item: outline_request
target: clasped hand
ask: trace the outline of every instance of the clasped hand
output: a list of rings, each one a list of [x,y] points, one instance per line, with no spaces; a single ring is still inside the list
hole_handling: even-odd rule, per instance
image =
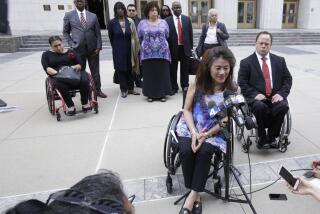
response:
[[[201,146],[204,142],[206,138],[207,137],[205,133],[196,133],[192,135],[192,142],[191,146],[194,153],[195,153],[199,150]]]
[[[283,97],[281,95],[277,94],[276,93],[273,97],[272,95],[271,103],[275,103],[283,100]],[[266,96],[262,94],[257,94],[259,95],[256,95],[255,99],[261,101],[266,99]]]

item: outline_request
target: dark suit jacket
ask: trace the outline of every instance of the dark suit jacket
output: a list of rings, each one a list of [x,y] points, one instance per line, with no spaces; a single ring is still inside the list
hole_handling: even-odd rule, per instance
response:
[[[217,22],[217,29],[219,29],[223,32],[221,33],[216,32],[217,39],[220,45],[224,47],[227,47],[227,44],[225,40],[227,40],[229,37],[229,35],[226,28],[225,24],[221,22]],[[204,43],[207,33],[209,26],[209,24],[207,23],[202,25],[202,30],[201,34],[197,48],[197,54],[199,57],[203,55],[203,47]]]
[[[190,18],[184,15],[181,15],[181,20],[183,36],[183,42],[184,52],[186,56],[190,56],[192,55],[193,43],[193,35],[192,26]],[[165,19],[168,24],[169,28],[169,36],[168,40],[170,52],[171,54],[172,60],[177,60],[178,58],[178,37],[173,18],[177,17],[173,15],[173,16],[168,17]]]
[[[241,89],[241,92],[245,97],[248,103],[253,102],[256,95],[260,93],[266,96],[265,87],[265,82],[264,78],[256,53],[254,53],[241,61],[238,76],[238,83]],[[276,94],[281,95],[285,100],[289,94],[292,84],[292,77],[288,69],[284,58],[270,53],[270,58],[272,73],[272,82],[273,86],[272,91],[272,96]]]
[[[108,34],[109,38],[112,48],[113,57],[114,69],[117,70],[126,71],[131,68],[131,34],[130,23],[128,19],[125,19],[125,32],[124,34],[122,30],[118,19],[114,17],[108,24]]]
[[[91,54],[97,49],[102,49],[102,41],[101,37],[100,26],[96,15],[86,10],[86,29],[81,25],[79,17],[76,10],[72,10],[72,11],[65,13],[64,19],[63,30],[63,35],[67,41],[69,46],[77,51],[80,55]],[[90,53],[87,53],[87,49],[88,51]]]

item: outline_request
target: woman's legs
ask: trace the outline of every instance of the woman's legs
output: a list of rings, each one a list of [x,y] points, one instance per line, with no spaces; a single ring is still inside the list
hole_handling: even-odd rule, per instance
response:
[[[204,143],[197,152],[198,153],[193,153],[191,146],[191,138],[179,138],[180,146],[180,156],[182,163],[182,169],[186,188],[192,189],[187,198],[183,207],[192,210],[195,201],[200,201],[199,192],[203,192],[207,179],[209,173],[212,156],[215,151],[215,147],[208,143]]]
[[[63,98],[68,108],[70,108],[74,106],[74,103],[73,103],[71,95],[69,94],[69,90],[71,90],[71,87],[69,85],[62,82],[56,80],[55,83],[55,88],[59,91]]]

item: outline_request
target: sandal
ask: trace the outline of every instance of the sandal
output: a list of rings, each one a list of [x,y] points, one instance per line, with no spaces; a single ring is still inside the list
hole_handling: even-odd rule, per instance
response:
[[[74,116],[76,114],[76,110],[75,107],[71,107],[67,109],[69,110],[66,112],[67,117],[68,116]]]
[[[202,212],[202,202],[200,201],[195,201],[193,206],[192,213],[195,214],[201,214]]]

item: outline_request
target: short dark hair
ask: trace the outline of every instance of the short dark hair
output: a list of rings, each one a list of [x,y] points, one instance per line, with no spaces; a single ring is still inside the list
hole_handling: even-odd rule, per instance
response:
[[[62,38],[61,40],[60,36],[53,36],[49,37],[48,41],[51,46],[53,42],[58,40],[62,42]]]
[[[113,199],[110,202],[112,207],[116,209],[120,212],[124,210],[124,205],[123,200],[126,198],[121,181],[118,175],[106,169],[104,172],[97,174],[88,176],[84,178],[80,181],[71,187],[70,189],[83,193],[85,197],[92,201],[96,201],[100,199],[106,198]],[[58,201],[54,201],[49,204],[45,214],[71,214],[75,213],[80,214],[93,214],[97,213],[89,208],[81,206],[62,202]]]
[[[210,70],[212,65],[217,59],[221,58],[228,61],[230,66],[230,72],[223,85],[223,89],[233,89],[233,72],[235,65],[236,60],[233,54],[230,49],[225,47],[219,46],[220,47],[215,47],[206,51],[199,65],[196,76],[196,84],[197,88],[199,88],[202,93],[207,94],[211,92],[215,85],[212,81],[212,78],[210,74]]]
[[[5,214],[30,214],[28,213],[37,214],[43,214],[46,208],[46,204],[38,200],[34,199],[30,199],[30,200],[20,202],[14,207],[6,211]]]
[[[154,1],[148,3],[147,4],[144,9],[144,16],[147,18],[149,18],[148,15],[151,10],[155,7],[157,10],[159,15],[160,13],[160,9],[158,5],[158,2]]]
[[[127,10],[129,7],[134,7],[136,10],[136,5],[134,4],[128,4],[127,6]]]
[[[272,34],[267,31],[262,31],[258,33],[256,37],[256,43],[257,41],[261,34],[262,35],[269,35],[271,40],[271,44],[272,44],[272,40],[273,40]]]
[[[127,11],[125,5],[121,2],[119,1],[115,3],[114,8],[114,17],[118,17],[117,14],[117,9],[120,8],[124,10],[124,14],[126,18],[127,16]]]

